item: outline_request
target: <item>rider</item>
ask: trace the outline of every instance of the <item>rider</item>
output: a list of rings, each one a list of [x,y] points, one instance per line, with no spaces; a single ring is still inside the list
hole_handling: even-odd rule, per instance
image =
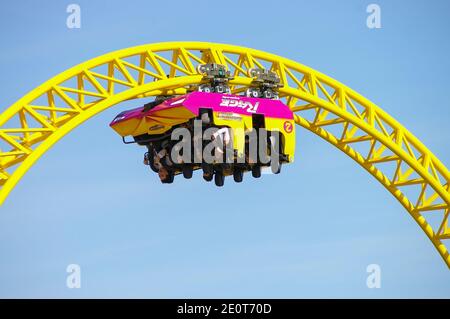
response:
[[[153,159],[154,165],[158,170],[158,175],[160,179],[163,183],[169,180],[170,178],[170,174],[171,174],[168,169],[168,167],[172,166],[173,164],[170,158],[169,144],[168,141],[164,141],[161,146],[161,147],[160,151],[154,154]]]
[[[216,148],[216,158],[220,163],[222,159],[223,161],[223,156],[225,152],[225,150],[229,144],[231,140],[231,138],[230,129],[227,127],[223,127],[219,129],[212,135],[212,140],[216,140],[218,141],[218,145]]]

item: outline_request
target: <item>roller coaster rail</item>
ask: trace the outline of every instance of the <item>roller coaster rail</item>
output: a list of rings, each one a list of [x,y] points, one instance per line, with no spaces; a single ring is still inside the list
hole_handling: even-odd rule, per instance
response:
[[[192,86],[201,84],[202,77],[197,70],[198,64],[213,63],[226,65],[233,78],[229,83],[232,93],[237,94],[245,92],[250,86],[253,79],[248,71],[255,68],[264,68],[277,73],[280,79],[279,97],[294,111],[297,124],[321,137],[349,156],[380,182],[403,206],[426,234],[450,268],[450,256],[445,244],[450,238],[448,223],[450,199],[449,185],[450,175],[448,169],[411,133],[382,109],[356,92],[335,80],[306,66],[288,59],[253,49],[223,44],[196,42],[169,42],[138,46],[109,53],[80,64],[54,77],[28,93],[0,114],[0,205],[4,202],[9,193],[36,160],[60,139],[83,122],[102,111],[123,101],[159,95],[185,94]],[[439,217],[439,223],[430,223],[426,217],[431,214]]]

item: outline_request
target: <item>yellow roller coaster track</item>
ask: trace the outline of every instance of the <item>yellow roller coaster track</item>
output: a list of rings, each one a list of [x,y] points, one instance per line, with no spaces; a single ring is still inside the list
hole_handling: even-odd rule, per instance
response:
[[[278,73],[283,85],[280,91],[280,97],[295,113],[296,123],[321,137],[352,158],[377,179],[407,210],[432,242],[449,268],[450,256],[444,242],[450,239],[448,223],[450,200],[449,184],[450,176],[448,169],[412,134],[383,110],[359,94],[335,80],[306,66],[279,56],[247,48],[222,44],[195,42],[171,42],[138,46],[106,54],[76,66],[56,76],[30,92],[0,114],[0,204],[4,201],[17,182],[40,156],[67,133],[96,114],[123,101],[162,94],[183,94],[193,85],[199,84],[202,78],[196,71],[196,65],[211,62],[226,65],[235,77],[231,82],[233,93],[243,92],[252,80],[248,75],[248,69],[255,67],[270,69]],[[429,213],[440,222],[433,224],[426,220]]]

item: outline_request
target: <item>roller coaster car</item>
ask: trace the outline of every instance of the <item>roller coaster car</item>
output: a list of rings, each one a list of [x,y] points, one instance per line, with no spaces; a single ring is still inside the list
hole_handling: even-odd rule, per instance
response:
[[[162,182],[171,183],[174,176],[181,173],[187,178],[191,178],[193,170],[203,169],[205,180],[210,181],[214,177],[216,185],[222,186],[226,175],[233,175],[235,182],[241,182],[245,171],[251,171],[254,177],[261,177],[261,168],[271,166],[274,173],[279,173],[282,163],[288,163],[294,161],[295,145],[295,129],[292,111],[278,99],[272,99],[257,97],[250,97],[259,94],[264,96],[265,89],[258,89],[257,93],[247,92],[247,96],[232,95],[227,93],[214,93],[230,91],[225,81],[221,81],[227,74],[219,79],[213,77],[214,85],[210,86],[206,84],[200,86],[198,90],[185,95],[175,96],[160,96],[155,101],[138,108],[122,112],[116,116],[110,125],[123,139],[125,143],[135,143],[147,147],[146,163],[156,172],[160,171],[154,161],[161,149],[165,148],[170,151],[180,141],[171,137],[175,129],[180,127],[187,128],[195,137],[196,131],[195,124],[199,123],[202,138],[201,155],[206,142],[206,138],[203,134],[207,128],[219,129],[227,128],[233,152],[232,161],[222,161],[206,162],[195,158],[195,150],[191,151],[191,160],[182,162],[171,158],[163,164],[169,171],[169,175]],[[256,138],[259,150],[256,159],[250,151],[250,142]],[[270,161],[263,160],[262,153],[270,157]],[[124,139],[129,136],[133,136],[133,141],[128,142]],[[272,154],[276,155],[275,166]],[[275,142],[274,136],[280,137]]]

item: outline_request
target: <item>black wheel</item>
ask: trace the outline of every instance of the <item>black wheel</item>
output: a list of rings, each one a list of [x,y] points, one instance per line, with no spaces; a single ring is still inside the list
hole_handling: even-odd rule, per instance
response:
[[[252,176],[255,178],[260,178],[261,176],[261,167],[258,165],[254,165],[252,168]]]
[[[193,174],[193,167],[188,165],[184,165],[182,171],[184,178],[188,179],[192,178]]]
[[[216,186],[221,187],[224,185],[224,176],[222,172],[216,172],[214,176],[215,176],[215,182]]]
[[[244,174],[242,170],[243,169],[237,168],[235,168],[233,172],[233,177],[235,182],[238,183],[242,182],[243,180],[243,174]]]

